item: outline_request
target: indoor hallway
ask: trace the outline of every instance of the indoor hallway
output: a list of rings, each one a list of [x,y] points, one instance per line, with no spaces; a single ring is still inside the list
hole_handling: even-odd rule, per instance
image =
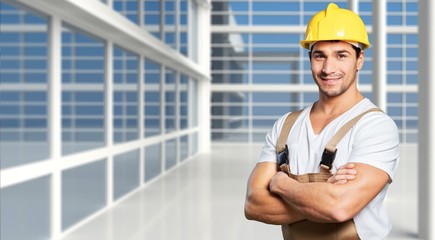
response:
[[[149,183],[145,187],[134,192],[116,204],[111,208],[69,232],[63,239],[68,240],[78,239],[139,240],[147,239],[154,240],[249,240],[281,239],[280,227],[246,220],[243,213],[243,208],[247,178],[261,151],[261,145],[213,145],[211,153],[197,156]],[[394,240],[417,239],[417,146],[401,146],[401,160],[395,181],[391,185],[387,199],[387,209],[393,224],[393,230],[387,239]]]

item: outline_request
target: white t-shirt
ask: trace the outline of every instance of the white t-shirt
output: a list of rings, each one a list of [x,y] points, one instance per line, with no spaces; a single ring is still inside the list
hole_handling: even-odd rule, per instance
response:
[[[337,145],[337,153],[331,172],[335,173],[338,167],[348,162],[355,162],[367,164],[383,170],[393,179],[399,162],[399,139],[397,126],[391,118],[382,112],[371,112],[362,117]],[[290,169],[293,174],[315,173],[320,172],[319,164],[324,150],[327,143],[344,124],[359,114],[376,106],[369,99],[365,99],[335,119],[326,126],[320,134],[316,135],[313,130],[309,116],[312,106],[303,110],[291,129],[287,142],[289,150]],[[391,230],[391,225],[383,205],[389,184],[387,184],[381,192],[359,213],[353,218],[360,238],[364,240],[369,239],[379,240],[385,238]],[[268,132],[259,162],[277,162],[276,144],[284,121],[288,113],[276,121],[272,129]]]

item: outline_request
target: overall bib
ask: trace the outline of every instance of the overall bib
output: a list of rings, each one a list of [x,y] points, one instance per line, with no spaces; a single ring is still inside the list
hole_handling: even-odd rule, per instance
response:
[[[320,173],[310,173],[299,175],[295,175],[291,173],[290,169],[288,149],[286,144],[289,132],[292,126],[298,117],[302,110],[289,114],[285,120],[280,134],[278,139],[277,146],[278,159],[281,170],[285,172],[292,178],[302,183],[313,182],[326,182],[332,175],[330,171],[337,151],[336,145],[353,126],[362,117],[368,112],[381,111],[379,108],[374,108],[362,113],[349,121],[337,132],[327,144],[324,151],[320,165]],[[339,223],[319,223],[308,220],[304,220],[290,224],[282,225],[282,231],[284,240],[360,240],[353,219]]]

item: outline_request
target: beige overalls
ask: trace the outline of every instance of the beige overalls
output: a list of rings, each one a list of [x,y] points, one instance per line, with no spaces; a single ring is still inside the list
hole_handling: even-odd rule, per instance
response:
[[[379,108],[374,108],[362,113],[349,121],[333,136],[326,146],[320,165],[320,173],[311,173],[300,175],[291,174],[288,156],[288,151],[286,143],[291,128],[302,110],[289,114],[285,120],[277,144],[277,150],[280,169],[288,174],[292,178],[302,183],[311,182],[326,182],[328,178],[332,176],[330,171],[337,150],[336,145],[353,126],[363,116],[368,112],[381,111]],[[282,225],[283,240],[360,240],[353,219],[347,221],[339,223],[319,223],[308,220],[303,220],[292,224]]]

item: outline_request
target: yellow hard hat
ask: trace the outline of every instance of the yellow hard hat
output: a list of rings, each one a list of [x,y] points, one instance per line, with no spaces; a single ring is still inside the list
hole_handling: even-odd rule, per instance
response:
[[[339,40],[355,43],[360,43],[362,50],[367,49],[370,45],[367,32],[363,21],[357,14],[349,10],[340,8],[335,3],[329,3],[326,9],[315,14],[311,19],[307,26],[305,40],[299,41],[302,47],[310,50],[312,44],[318,41]]]

